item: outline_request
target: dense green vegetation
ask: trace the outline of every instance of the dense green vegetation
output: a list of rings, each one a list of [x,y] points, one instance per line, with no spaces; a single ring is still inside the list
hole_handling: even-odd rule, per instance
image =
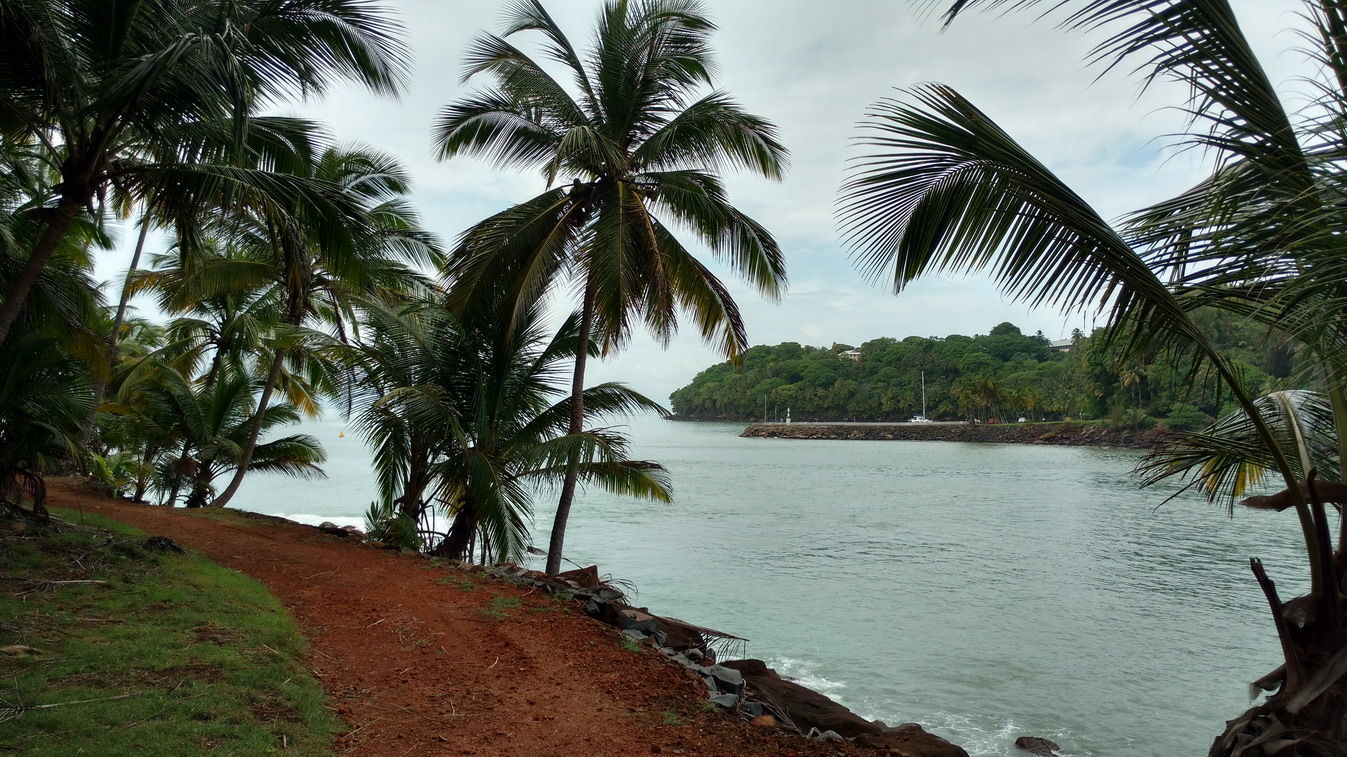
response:
[[[411,56],[386,6],[361,0],[214,3],[0,0],[0,247],[0,509],[41,517],[44,475],[56,470],[85,472],[110,494],[167,505],[225,506],[252,472],[322,477],[325,454],[315,439],[285,429],[326,406],[344,408],[373,447],[381,496],[369,509],[369,529],[391,541],[456,557],[519,560],[529,545],[535,494],[554,483],[561,489],[547,569],[559,571],[567,515],[577,484],[668,501],[669,485],[658,464],[628,459],[626,437],[609,428],[611,416],[664,410],[621,384],[585,386],[585,359],[620,348],[639,324],[666,339],[684,314],[730,357],[747,347],[745,328],[725,285],[685,245],[704,244],[758,289],[775,296],[784,280],[784,259],[770,232],[730,204],[720,172],[727,165],[778,179],[786,154],[772,126],[712,88],[711,23],[696,3],[668,0],[604,5],[588,52],[579,51],[537,1],[510,4],[501,35],[484,34],[465,52],[470,74],[486,86],[444,107],[433,129],[439,157],[474,156],[543,172],[549,188],[472,226],[449,247],[421,227],[404,167],[372,147],[338,144],[320,123],[266,115],[277,105],[349,81],[395,96],[406,78]],[[116,219],[134,220],[138,243],[114,307],[91,279],[93,256],[112,244],[105,229]],[[573,283],[581,292],[574,316],[548,331],[539,308],[551,291]],[[138,293],[155,296],[165,317],[152,322],[128,317],[128,299]],[[151,231],[172,240],[167,252],[144,254]],[[542,66],[515,44],[520,36],[537,44]],[[571,81],[552,78],[555,61]]]
[[[325,698],[304,664],[309,652],[291,617],[259,583],[200,557],[147,550],[143,534],[95,516],[61,512],[77,525],[31,526],[23,532],[0,534],[0,624],[6,643],[31,648],[31,652],[5,656],[5,687],[0,696],[0,751],[28,754],[193,754],[252,755],[275,754],[326,755],[341,723],[324,705]]]
[[[1088,337],[1079,335],[1056,348],[1042,334],[1026,335],[1011,323],[1001,323],[984,335],[874,339],[855,347],[837,343],[825,348],[790,343],[750,348],[739,363],[725,362],[707,369],[670,396],[676,417],[688,419],[782,420],[789,411],[793,420],[903,421],[921,413],[924,381],[927,417],[932,419],[1037,420],[1104,418],[1121,425],[1146,426],[1158,420],[1175,429],[1199,429],[1234,407],[1210,372],[1194,371],[1189,351],[1164,351],[1130,357],[1101,330]],[[1266,341],[1265,329],[1251,322],[1238,323],[1212,310],[1195,315],[1218,350],[1236,366],[1244,389],[1256,395],[1299,386],[1307,379],[1295,371],[1294,348],[1283,341]]]

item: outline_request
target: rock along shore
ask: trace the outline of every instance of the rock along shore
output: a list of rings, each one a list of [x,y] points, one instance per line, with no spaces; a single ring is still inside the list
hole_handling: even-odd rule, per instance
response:
[[[1091,446],[1148,449],[1156,447],[1164,436],[1162,431],[1115,430],[1074,423],[1025,423],[1003,424],[935,423],[771,423],[749,425],[739,436],[757,438],[856,440],[931,441],[1038,444],[1073,446]]]

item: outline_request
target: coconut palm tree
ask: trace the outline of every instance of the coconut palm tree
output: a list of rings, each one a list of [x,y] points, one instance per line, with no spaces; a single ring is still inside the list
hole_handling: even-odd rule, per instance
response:
[[[728,290],[669,228],[680,225],[767,296],[778,296],[785,282],[784,259],[768,231],[729,203],[716,170],[741,167],[775,179],[781,175],[786,154],[769,122],[745,112],[723,91],[701,92],[712,83],[708,36],[714,27],[694,0],[612,0],[603,6],[590,50],[581,54],[537,0],[520,0],[511,4],[502,34],[479,37],[469,52],[464,80],[487,75],[494,85],[444,108],[434,128],[440,158],[476,153],[504,166],[541,168],[548,190],[475,225],[463,234],[449,269],[459,312],[504,286],[518,313],[551,288],[571,280],[580,294],[579,339],[583,343],[595,335],[606,350],[620,346],[640,320],[662,341],[675,332],[679,310],[689,313],[703,336],[732,358],[748,347],[743,324]],[[577,474],[565,479],[552,531],[547,571],[558,572]],[[530,31],[541,35],[543,58],[560,65],[571,80],[571,89],[509,40]],[[570,434],[582,431],[586,350],[579,351],[573,370]]]
[[[1067,25],[1084,28],[1107,27],[1112,35],[1096,48],[1097,59],[1111,66],[1137,57],[1147,80],[1174,79],[1190,87],[1188,144],[1201,147],[1217,159],[1212,176],[1177,197],[1142,210],[1115,229],[977,108],[949,87],[927,84],[875,105],[865,126],[867,151],[844,190],[841,220],[863,271],[890,279],[897,290],[928,271],[990,269],[1004,290],[1029,302],[1076,310],[1092,307],[1110,311],[1111,337],[1124,360],[1161,345],[1182,349],[1217,373],[1240,409],[1206,432],[1181,442],[1148,464],[1151,477],[1192,474],[1205,490],[1236,498],[1270,472],[1286,486],[1271,505],[1297,514],[1309,560],[1312,587],[1309,596],[1283,603],[1258,560],[1251,565],[1273,611],[1286,663],[1257,684],[1275,694],[1233,721],[1213,745],[1211,755],[1338,754],[1347,739],[1342,662],[1347,656],[1343,579],[1347,574],[1347,533],[1340,532],[1335,551],[1324,501],[1339,502],[1342,488],[1319,479],[1342,480],[1347,420],[1343,259],[1341,239],[1343,133],[1336,127],[1347,109],[1347,10],[1340,2],[1306,2],[1311,54],[1323,74],[1312,106],[1294,118],[1282,105],[1225,0],[1080,1],[1068,4]],[[1333,409],[1333,438],[1309,440],[1307,401],[1250,398],[1235,366],[1214,351],[1191,313],[1208,305],[1293,333],[1316,359],[1329,390],[1323,404]],[[1039,3],[960,0],[951,4],[948,20],[978,5],[1028,7]]]
[[[98,216],[96,206],[115,187],[152,203],[156,216],[191,217],[200,207],[238,201],[241,189],[262,190],[274,199],[297,194],[317,199],[325,188],[272,173],[285,149],[305,140],[303,123],[288,119],[253,119],[254,110],[291,94],[321,92],[337,79],[354,79],[379,92],[395,93],[405,75],[407,55],[394,24],[370,3],[359,0],[246,0],[223,3],[200,3],[181,0],[1,0],[0,17],[0,134],[38,143],[41,157],[61,177],[35,214],[43,224],[20,270],[8,283],[0,310],[0,342],[5,338],[49,258],[81,213]]]
[[[212,504],[225,507],[247,474],[252,450],[258,442],[264,411],[284,373],[287,360],[300,357],[296,351],[305,323],[329,324],[342,339],[352,318],[351,297],[418,287],[420,278],[403,261],[430,267],[442,264],[437,240],[419,228],[415,212],[403,198],[410,188],[404,170],[390,157],[367,149],[330,148],[319,154],[300,176],[335,188],[350,208],[358,209],[359,215],[335,217],[325,212],[313,213],[301,205],[251,217],[248,223],[235,224],[234,236],[228,241],[243,253],[239,257],[216,263],[219,270],[236,271],[239,283],[253,282],[258,275],[268,278],[281,294],[280,324],[273,337],[269,366],[262,386],[251,436],[244,446],[233,480]]]
[[[483,555],[506,561],[521,561],[529,544],[533,494],[563,481],[574,458],[580,481],[616,493],[669,502],[668,480],[661,465],[628,459],[626,437],[612,429],[591,427],[570,434],[571,399],[557,382],[579,345],[579,316],[571,316],[554,335],[544,332],[538,306],[529,307],[514,321],[507,312],[487,311],[456,319],[439,304],[423,303],[403,309],[376,304],[368,310],[369,342],[342,350],[358,372],[353,394],[357,426],[375,447],[374,459],[385,503],[395,504],[404,518],[426,525],[428,512],[437,505],[448,525],[432,551],[455,559],[470,558],[478,542]],[[666,412],[651,401],[619,384],[605,384],[585,389],[585,423],[643,411]]]

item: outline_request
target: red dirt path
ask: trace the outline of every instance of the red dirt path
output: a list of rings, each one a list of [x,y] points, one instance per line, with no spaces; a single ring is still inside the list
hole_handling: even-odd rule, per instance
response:
[[[726,713],[702,709],[706,691],[697,677],[668,663],[649,650],[633,653],[618,647],[616,631],[585,616],[576,606],[463,570],[431,567],[425,559],[351,543],[306,526],[247,513],[175,510],[104,499],[57,485],[49,490],[49,504],[96,513],[173,540],[260,581],[286,605],[311,643],[311,668],[349,729],[335,744],[335,753],[363,755],[475,755],[560,756],[679,754],[700,755],[839,755],[876,754],[847,745],[819,745],[792,734],[755,729]],[[514,597],[521,602],[502,619],[486,614],[494,597]]]

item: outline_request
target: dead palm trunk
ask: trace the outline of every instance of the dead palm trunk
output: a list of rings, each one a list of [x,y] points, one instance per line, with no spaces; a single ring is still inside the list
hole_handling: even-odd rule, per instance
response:
[[[580,319],[572,387],[571,410],[568,434],[578,435],[583,429],[584,410],[583,405],[584,377],[595,305],[595,294],[592,281],[586,283]],[[545,570],[548,575],[554,575],[560,572],[565,532],[578,478],[579,461],[579,448],[575,448],[568,462],[550,538]]]

